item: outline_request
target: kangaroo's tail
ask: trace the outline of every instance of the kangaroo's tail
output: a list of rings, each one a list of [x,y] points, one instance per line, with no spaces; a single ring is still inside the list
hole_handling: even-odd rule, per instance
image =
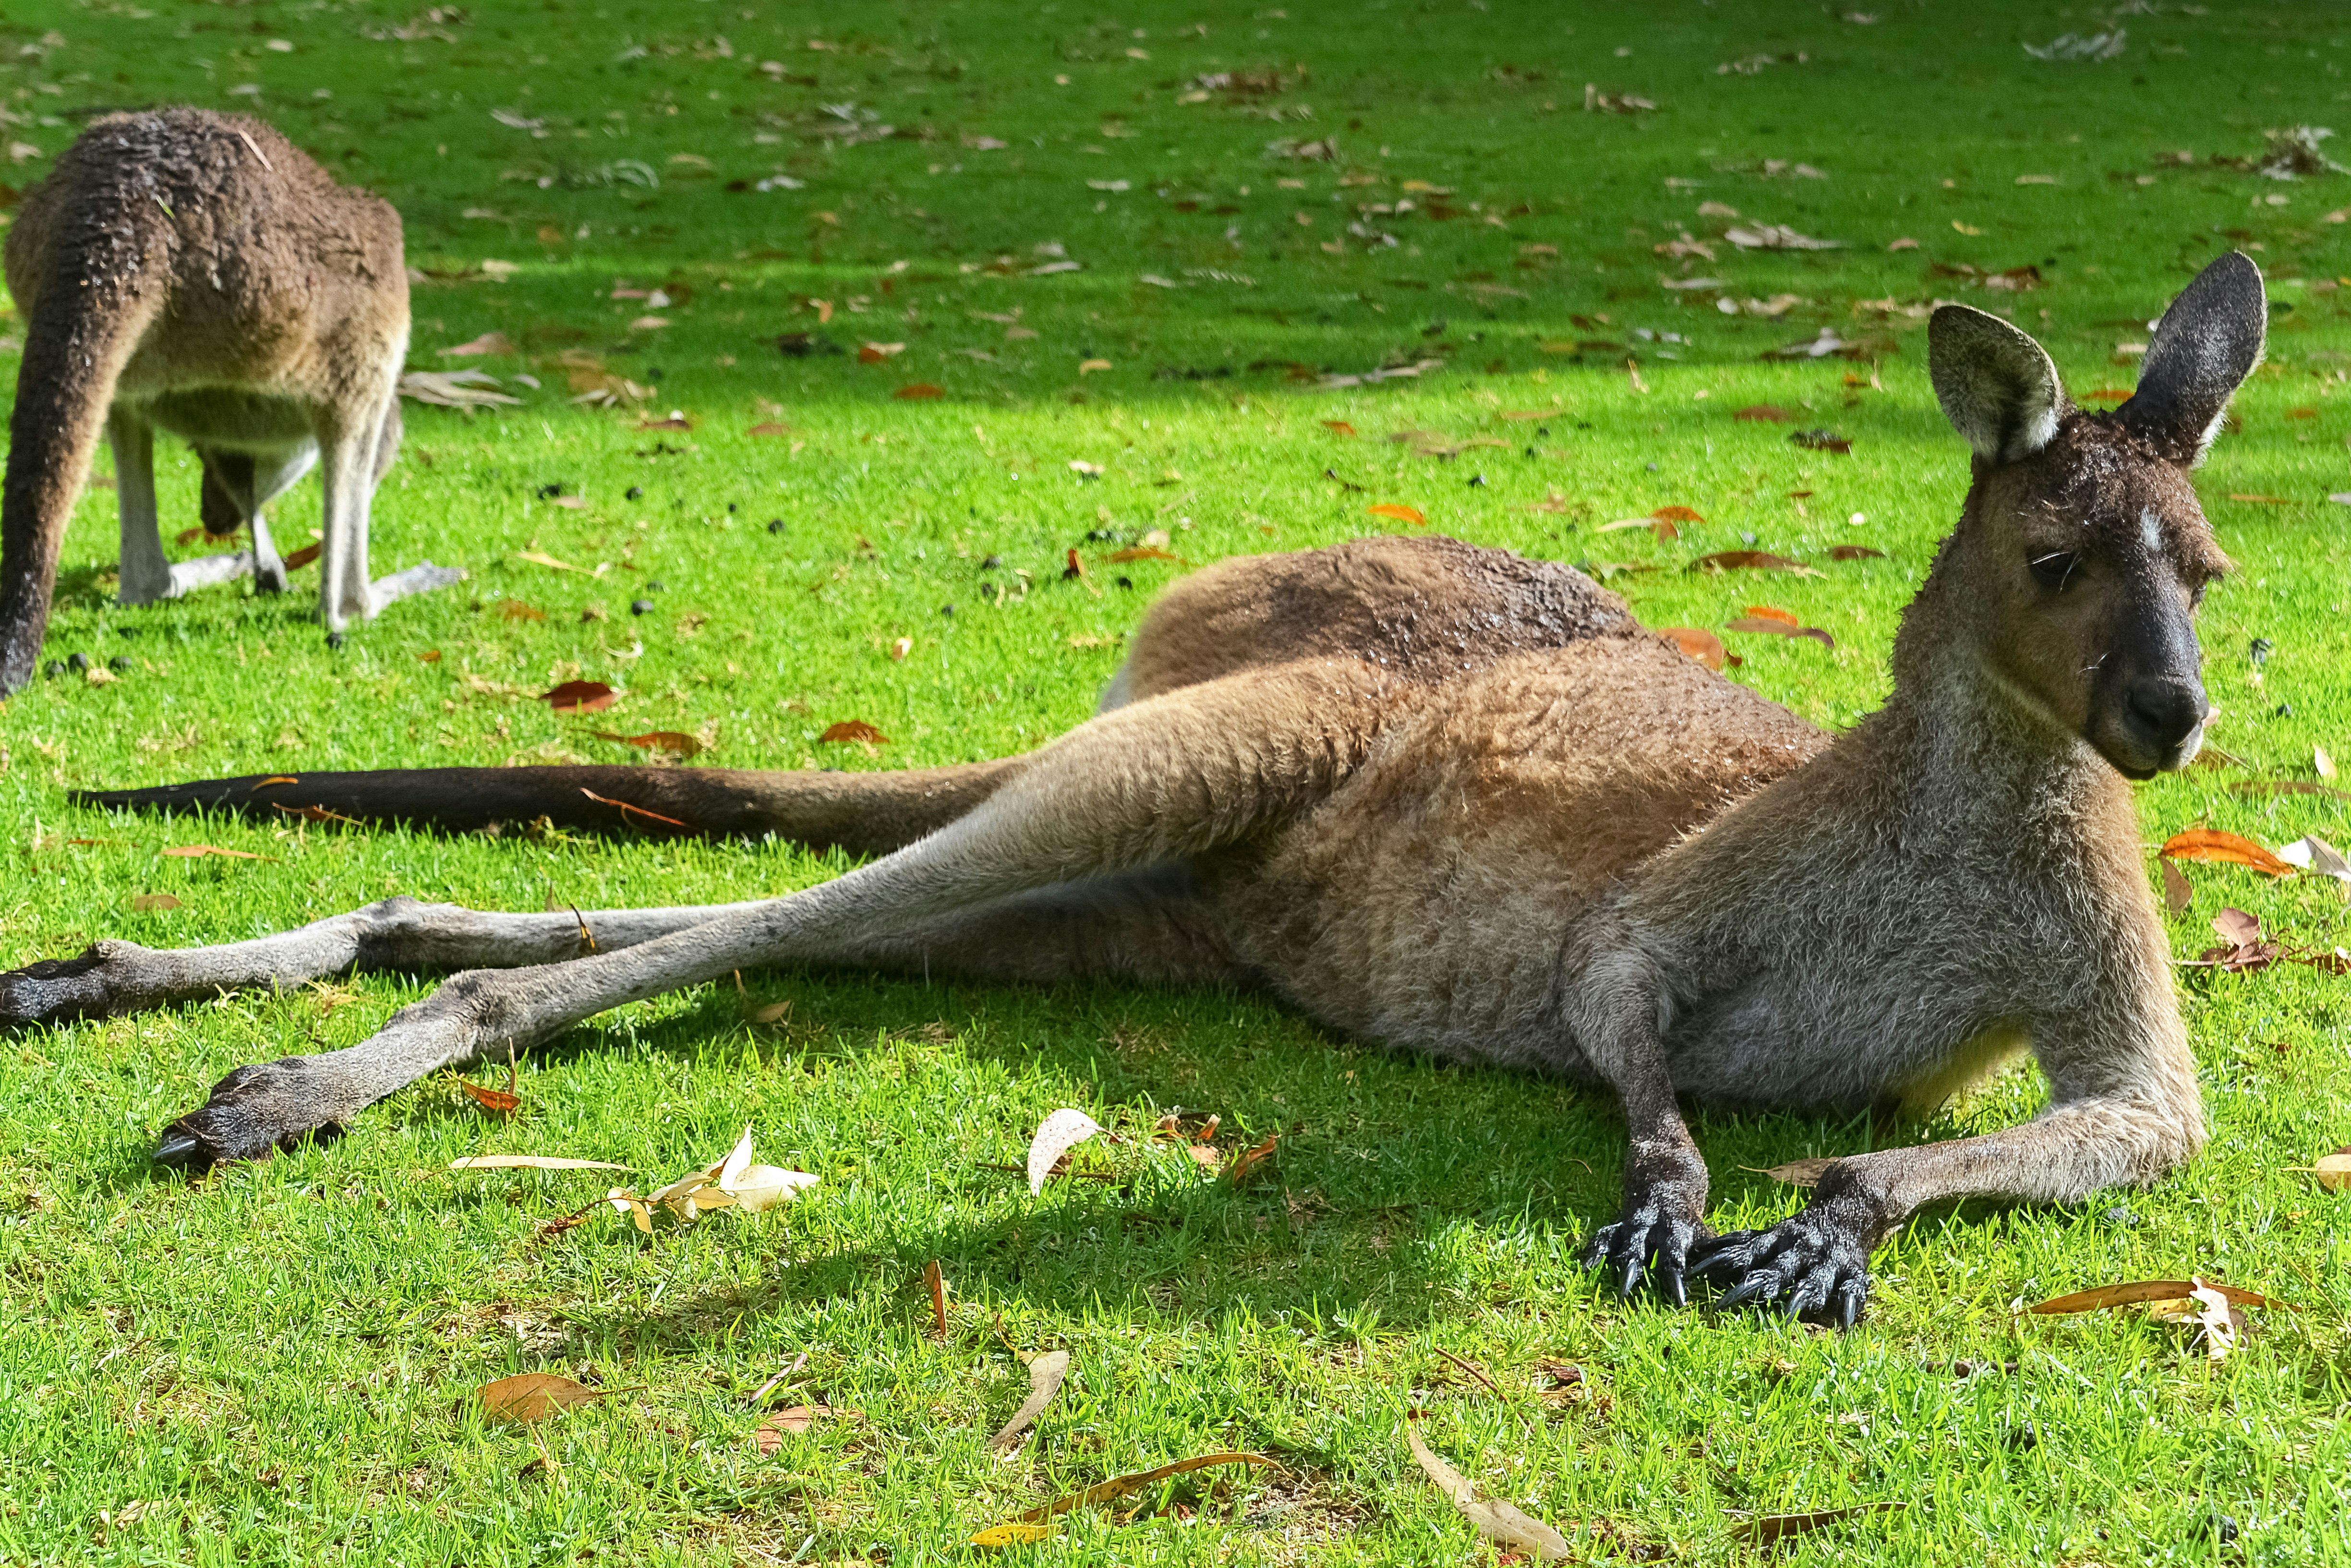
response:
[[[258,775],[134,789],[74,792],[77,804],[178,812],[226,811],[281,821],[290,818],[403,822],[459,831],[544,820],[563,829],[663,836],[755,837],[771,832],[817,848],[837,847],[857,853],[888,852],[935,831],[981,803],[1024,765],[1015,758],[936,768],[881,772],[755,771],[617,766],[472,768]]]
[[[65,528],[84,484],[120,371],[162,308],[168,283],[166,214],[131,180],[105,169],[83,168],[86,139],[70,150],[50,179],[64,194],[42,214],[45,245],[27,246],[32,295],[10,428],[5,482],[0,480],[0,696],[21,688],[34,674],[49,612],[55,570]]]

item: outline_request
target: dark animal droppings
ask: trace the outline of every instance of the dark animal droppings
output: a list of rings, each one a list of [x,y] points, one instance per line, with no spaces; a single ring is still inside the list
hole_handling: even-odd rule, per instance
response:
[[[639,599],[631,602],[630,612],[633,615],[642,616],[652,612],[655,606],[650,599]]]

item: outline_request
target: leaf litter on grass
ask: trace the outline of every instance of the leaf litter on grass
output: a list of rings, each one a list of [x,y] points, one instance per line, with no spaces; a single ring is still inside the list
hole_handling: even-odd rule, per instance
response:
[[[1030,1393],[1015,1415],[988,1439],[988,1447],[999,1452],[1008,1451],[1043,1412],[1057,1395],[1067,1374],[1071,1357],[1067,1351],[1052,1351],[1039,1355],[1029,1363]]]
[[[1119,1476],[1032,1509],[1006,1522],[975,1533],[970,1543],[987,1547],[1000,1547],[1045,1541],[1054,1534],[1053,1519],[1076,1509],[1134,1495],[1174,1477],[1209,1468],[1236,1465],[1279,1469],[1274,1460],[1260,1452],[1221,1450],[1184,1458],[1149,1470]]]

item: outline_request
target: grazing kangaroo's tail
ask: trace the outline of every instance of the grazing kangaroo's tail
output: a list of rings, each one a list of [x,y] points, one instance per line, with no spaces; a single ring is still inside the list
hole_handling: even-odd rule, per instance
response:
[[[837,847],[857,853],[886,853],[935,831],[978,805],[1025,765],[1022,758],[970,764],[882,772],[755,771],[616,766],[472,768],[259,775],[125,790],[76,791],[72,799],[83,805],[183,812],[218,810],[277,821],[290,817],[402,822],[459,831],[546,821],[565,829],[663,836],[754,837],[771,832],[817,848]]]
[[[0,696],[22,688],[33,676],[50,610],[57,561],[66,526],[89,472],[120,373],[162,307],[162,277],[141,241],[159,214],[138,212],[110,221],[73,224],[65,244],[50,256],[27,319],[4,482],[0,482]]]

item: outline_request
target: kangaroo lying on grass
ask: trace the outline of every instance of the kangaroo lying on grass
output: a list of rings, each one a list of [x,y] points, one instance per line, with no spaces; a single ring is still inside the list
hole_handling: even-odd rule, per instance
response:
[[[26,1022],[113,1013],[359,969],[465,969],[356,1048],[238,1069],[165,1133],[155,1157],[189,1166],[263,1155],[434,1071],[546,1039],[601,1010],[758,966],[840,963],[1048,982],[1080,976],[1264,986],[1336,1030],[1450,1058],[1571,1073],[1611,1085],[1631,1123],[1623,1217],[1593,1236],[1587,1257],[1681,1302],[1692,1272],[1795,1313],[1857,1318],[1872,1247],[1924,1202],[1976,1195],[2060,1201],[2161,1175],[2200,1147],[2201,1107],[2126,782],[2189,762],[2207,716],[2192,612],[2226,564],[2187,479],[2262,349],[2266,309],[2258,269],[2231,254],[2190,284],[2159,324],[2137,395],[2109,416],[2074,412],[2041,346],[1994,316],[1947,305],[1929,325],[1933,384],[1977,457],[1964,512],[1900,625],[1885,708],[1835,739],[1638,630],[1619,600],[1571,570],[1440,538],[1385,538],[1219,564],[1175,585],[1148,615],[1098,717],[1027,757],[892,774],[748,773],[622,768],[469,769],[256,778],[83,796],[93,803],[174,809],[306,807],[457,826],[544,814],[566,824],[782,835],[882,855],[836,880],[768,903],[589,914],[490,914],[396,898],[273,937],[177,952],[114,942],[0,977],[0,1018]],[[1799,1215],[1767,1230],[1714,1238],[1704,1223],[1708,1177],[1676,1101],[1840,1113],[1896,1102],[1930,1109],[2029,1045],[2053,1088],[2049,1109],[2024,1127],[1838,1161]]]
[[[338,185],[315,162],[260,120],[188,108],[100,118],[59,159],[51,176],[26,193],[5,248],[6,283],[27,324],[0,505],[0,695],[31,679],[47,622],[58,551],[102,425],[113,450],[120,525],[120,601],[141,605],[251,572],[260,591],[283,591],[287,575],[261,510],[324,456],[321,612],[331,641],[396,598],[457,580],[462,574],[426,563],[371,584],[367,551],[371,497],[398,451],[402,427],[395,389],[409,339],[408,289],[399,215],[386,202]],[[158,430],[191,440],[203,462],[202,523],[214,538],[250,526],[254,549],[172,565],[162,555],[153,475],[153,437]]]

